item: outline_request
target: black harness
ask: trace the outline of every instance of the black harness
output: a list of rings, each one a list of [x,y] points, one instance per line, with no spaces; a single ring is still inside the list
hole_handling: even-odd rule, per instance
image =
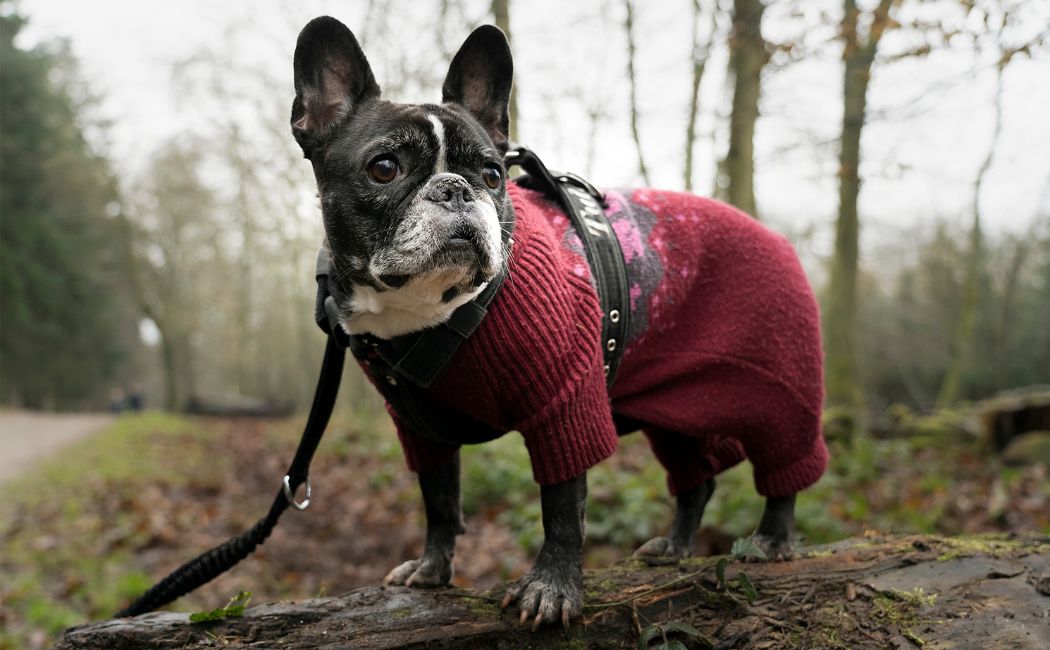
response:
[[[478,444],[502,436],[506,431],[489,426],[466,414],[436,403],[430,397],[428,390],[442,373],[458,349],[479,326],[500,289],[504,278],[502,274],[492,280],[480,295],[456,309],[447,322],[425,330],[387,340],[368,335],[350,335],[349,348],[369,375],[398,419],[415,434],[446,444]],[[532,150],[519,147],[509,151],[506,157],[506,167],[519,166],[527,173],[515,180],[519,185],[542,192],[564,209],[581,241],[595,282],[603,314],[601,342],[607,386],[613,383],[625,345],[629,314],[626,266],[621,247],[603,210],[607,206],[603,194],[586,181],[575,174],[550,172]]]
[[[347,336],[339,331],[330,332],[315,396],[299,446],[267,515],[249,530],[200,555],[176,569],[115,616],[135,616],[161,607],[205,584],[245,558],[267,539],[288,506],[303,511],[310,503],[309,465],[326,428],[338,391],[347,346],[367,370],[398,417],[416,433],[445,443],[468,444],[488,441],[504,434],[466,415],[435,404],[427,397],[427,389],[434,383],[463,342],[476,330],[503,283],[502,275],[494,278],[480,295],[457,309],[447,322],[424,331],[386,341],[366,336]],[[520,165],[527,175],[516,180],[523,186],[542,191],[563,206],[584,245],[603,309],[602,341],[608,386],[613,382],[626,341],[628,289],[625,264],[620,246],[602,209],[605,203],[602,193],[574,174],[552,174],[532,151],[518,147],[507,154],[507,166]],[[332,322],[337,322],[335,299],[329,295],[323,306]],[[296,501],[296,492],[305,483],[305,500]]]

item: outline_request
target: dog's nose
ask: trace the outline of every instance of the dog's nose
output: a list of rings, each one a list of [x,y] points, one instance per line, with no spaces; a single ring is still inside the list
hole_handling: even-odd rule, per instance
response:
[[[472,190],[466,180],[456,174],[441,174],[431,179],[430,186],[425,195],[425,199],[439,204],[452,212],[461,212],[467,204],[474,201]]]

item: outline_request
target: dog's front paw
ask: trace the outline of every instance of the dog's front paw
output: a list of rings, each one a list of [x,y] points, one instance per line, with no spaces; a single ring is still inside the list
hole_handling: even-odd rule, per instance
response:
[[[650,564],[661,564],[674,562],[689,555],[688,550],[680,548],[669,538],[665,537],[655,537],[646,542],[635,551],[633,555],[638,558]]]
[[[750,536],[750,540],[753,545],[765,553],[765,560],[754,556],[745,557],[744,560],[749,562],[766,561],[782,561],[791,560],[794,556],[794,548],[791,539],[781,538],[756,532]]]
[[[520,625],[532,619],[532,630],[537,629],[542,623],[554,623],[560,620],[565,627],[582,613],[582,575],[577,571],[561,571],[538,566],[514,583],[508,590],[502,602],[503,609],[515,601],[520,603]]]
[[[424,557],[422,559],[407,561],[390,571],[384,579],[384,585],[401,585],[418,588],[429,588],[445,586],[449,584],[452,574],[451,566],[447,563],[436,562]]]

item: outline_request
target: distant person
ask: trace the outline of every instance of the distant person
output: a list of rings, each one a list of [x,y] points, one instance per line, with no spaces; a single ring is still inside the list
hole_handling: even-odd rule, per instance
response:
[[[111,389],[109,396],[109,409],[111,413],[117,414],[123,412],[127,406],[126,396],[123,390],[117,386]]]
[[[138,412],[142,411],[145,405],[145,399],[142,387],[138,382],[134,382],[129,388],[126,401],[127,409],[133,412]]]

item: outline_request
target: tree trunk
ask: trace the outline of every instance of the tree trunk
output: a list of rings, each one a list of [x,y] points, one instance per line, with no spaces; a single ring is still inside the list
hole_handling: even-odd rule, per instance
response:
[[[734,0],[733,28],[730,37],[730,52],[729,69],[734,81],[734,89],[730,122],[730,138],[729,147],[722,168],[726,188],[725,197],[728,202],[757,218],[758,216],[754,193],[754,153],[753,144],[755,128],[759,113],[760,84],[761,72],[767,59],[766,44],[761,32],[761,24],[764,8],[762,0]]]
[[[839,171],[839,213],[836,223],[835,240],[825,318],[825,331],[827,400],[830,405],[854,407],[861,402],[856,363],[857,353],[856,338],[859,225],[858,213],[860,141],[864,118],[866,94],[871,64],[852,56],[846,59],[844,78],[844,111],[840,142]]]
[[[509,0],[491,0],[491,11],[495,23],[505,34],[509,42],[513,45],[509,9]],[[509,109],[509,137],[512,143],[519,142],[517,88],[517,80],[516,78],[511,90]]]
[[[180,411],[182,399],[177,368],[175,347],[168,332],[154,319],[160,333],[160,340],[161,356],[164,380],[165,408],[170,411]]]
[[[895,539],[864,538],[811,549],[793,562],[749,564],[705,557],[651,568],[631,559],[605,569],[585,573],[585,618],[565,630],[555,625],[533,632],[517,624],[516,609],[501,611],[498,605],[504,586],[484,595],[457,589],[420,590],[400,587],[367,587],[336,597],[251,607],[240,617],[192,625],[184,613],[152,613],[129,619],[102,621],[69,629],[55,647],[59,650],[210,647],[239,648],[520,648],[524,647],[595,648],[636,647],[639,636],[646,635],[654,645],[675,639],[693,648],[919,647],[980,647],[1045,648],[1050,641],[1045,612],[1050,605],[1050,536],[949,538],[915,536]]]
[[[651,185],[649,172],[645,162],[638,124],[639,115],[637,95],[637,87],[635,70],[636,48],[634,36],[633,6],[631,0],[625,0],[626,17],[624,25],[628,49],[627,69],[630,92],[630,121],[632,135],[635,143],[638,159],[639,172],[646,187]]]
[[[873,15],[869,36],[865,41],[857,34],[858,12],[854,0],[844,0],[842,38],[844,43],[843,110],[839,158],[839,208],[824,319],[824,340],[826,355],[827,404],[859,410],[862,400],[857,363],[857,294],[860,227],[858,213],[858,200],[861,182],[859,171],[861,156],[861,137],[866,115],[866,97],[872,68],[879,41],[887,23],[890,0],[881,0]]]
[[[1019,238],[1014,244],[1014,248],[1004,283],[995,334],[995,348],[998,358],[1003,360],[1008,359],[1009,347],[1015,314],[1017,292],[1020,281],[1021,272],[1025,265],[1029,250],[1029,242]],[[1008,384],[1009,368],[1008,363],[997,363],[995,369],[995,384],[997,388],[1004,387]],[[1046,284],[1050,289],[1050,281]]]
[[[991,167],[1002,129],[1003,121],[1003,81],[1005,62],[1001,62],[997,67],[997,82],[995,98],[995,121],[992,136],[987,153],[979,169],[974,183],[973,212],[962,308],[953,337],[952,356],[938,395],[938,404],[945,405],[953,403],[961,397],[964,378],[971,367],[974,354],[974,337],[981,298],[981,278],[983,270],[983,240],[980,209],[980,195],[987,173]]]

